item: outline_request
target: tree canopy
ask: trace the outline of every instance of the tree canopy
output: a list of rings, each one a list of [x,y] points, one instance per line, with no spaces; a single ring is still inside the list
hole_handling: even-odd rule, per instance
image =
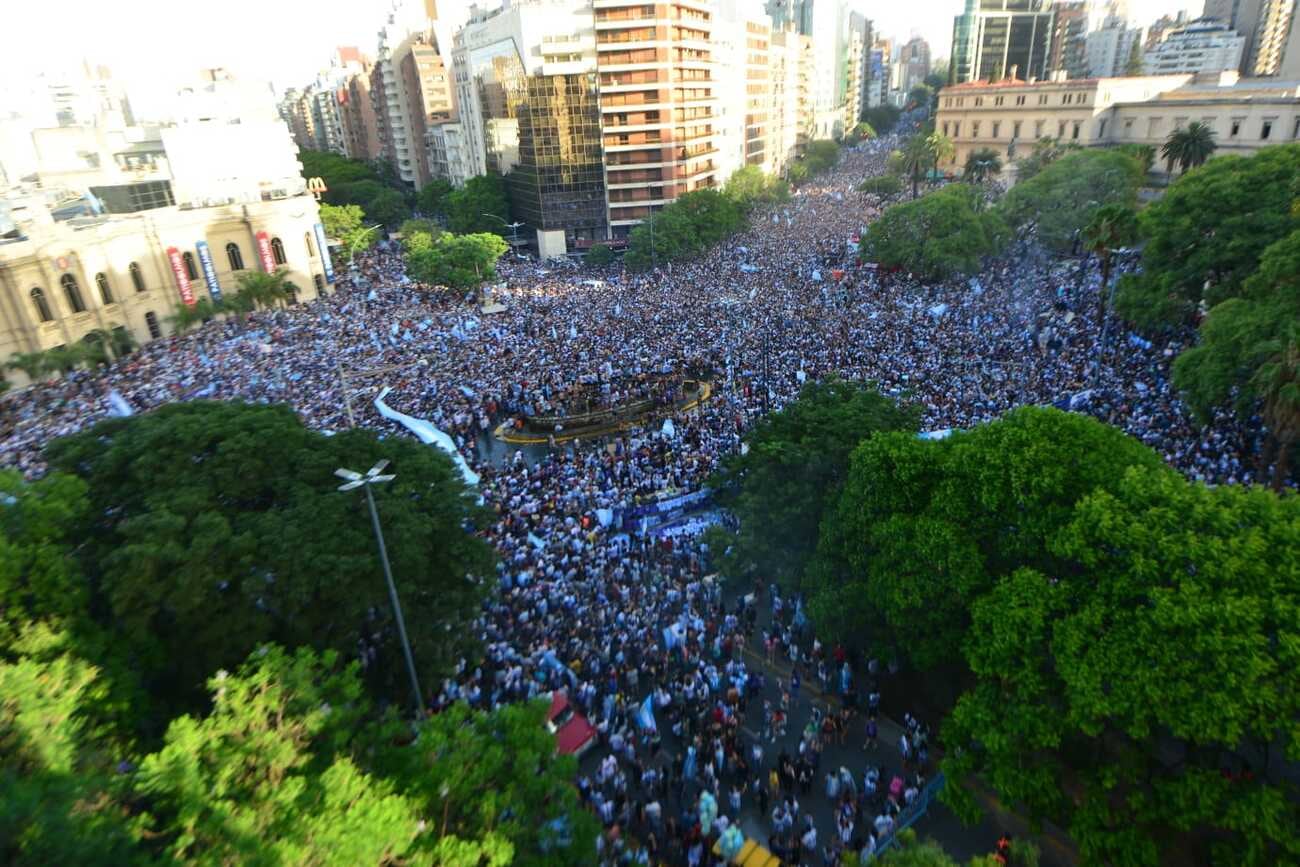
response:
[[[1186,323],[1203,303],[1209,308],[1242,293],[1245,282],[1255,271],[1266,248],[1300,227],[1300,219],[1291,213],[1294,180],[1300,173],[1300,144],[1265,148],[1250,156],[1221,156],[1182,176],[1139,215],[1144,242],[1141,274],[1125,278],[1117,298],[1117,308],[1129,320],[1146,327]]]
[[[300,150],[297,155],[303,167],[303,177],[307,179],[318,177],[325,182],[327,189],[324,195],[324,202],[333,206],[357,206],[371,219],[393,228],[410,215],[409,191],[405,189],[387,163],[369,163],[328,152]],[[330,234],[341,240],[342,236]]]
[[[406,251],[407,269],[412,278],[423,283],[459,289],[471,288],[496,277],[495,265],[508,248],[508,244],[496,233],[484,233],[458,235],[443,233],[433,236],[427,232],[418,231],[402,241]]]
[[[795,402],[762,418],[747,439],[748,450],[728,456],[711,486],[718,490],[718,498],[741,519],[738,533],[717,539],[711,548],[731,549],[723,558],[728,574],[739,577],[761,567],[764,574],[788,586],[798,587],[807,561],[815,551],[822,514],[837,501],[848,472],[849,456],[861,441],[883,431],[917,431],[920,412],[914,407],[904,407],[865,384],[833,380],[806,385]]]
[[[1033,224],[1042,243],[1057,250],[1070,249],[1099,206],[1112,205],[1135,208],[1138,189],[1145,173],[1135,159],[1116,150],[1088,150],[1070,153],[1055,160],[1027,180],[1023,178],[1004,197],[997,208],[1011,226],[1018,227]]]
[[[901,110],[891,105],[883,105],[868,109],[862,116],[862,120],[869,124],[873,129],[881,135],[888,135],[896,126],[901,116]]]
[[[445,668],[464,644],[462,624],[475,615],[492,559],[486,544],[463,529],[478,513],[451,461],[443,453],[408,439],[379,439],[370,431],[347,430],[331,437],[306,429],[287,407],[208,402],[170,404],[146,415],[106,420],[82,433],[56,441],[47,450],[54,468],[78,476],[87,487],[87,510],[74,527],[80,541],[78,558],[92,589],[95,615],[159,705],[153,716],[194,705],[194,688],[218,668],[230,668],[265,640],[355,654],[362,644],[373,650],[375,661],[366,674],[383,694],[401,694],[405,676],[368,516],[360,497],[336,492],[336,467],[363,469],[385,457],[397,479],[374,491],[419,668],[432,676]]]
[[[723,186],[723,195],[735,202],[746,214],[758,205],[778,203],[789,199],[789,188],[785,181],[779,178],[766,175],[757,166],[745,166],[732,174]]]
[[[745,214],[736,200],[715,189],[703,189],[684,194],[632,230],[624,260],[629,269],[639,270],[681,259],[693,258],[746,226]]]
[[[502,235],[510,231],[506,226],[511,222],[509,203],[505,181],[497,172],[471,178],[461,187],[446,194],[444,200],[448,228],[455,234],[472,234],[493,233]]]
[[[893,205],[869,226],[863,239],[862,254],[863,261],[874,261],[885,267],[902,267],[925,281],[937,281],[959,274],[970,274],[979,270],[983,257],[996,253],[1006,239],[1005,227],[996,213],[981,209],[981,192],[967,184],[950,184],[913,201]]]

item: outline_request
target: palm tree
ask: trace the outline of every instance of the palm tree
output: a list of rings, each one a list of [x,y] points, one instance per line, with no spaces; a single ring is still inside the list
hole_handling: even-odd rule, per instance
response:
[[[90,352],[93,348],[83,345],[68,345],[52,348],[43,354],[44,365],[46,373],[66,373],[90,360]]]
[[[931,168],[937,171],[940,164],[952,161],[955,157],[955,145],[949,137],[939,132],[932,132],[926,139],[926,143],[931,155]]]
[[[259,307],[270,307],[290,299],[291,293],[288,282],[288,273],[286,269],[279,268],[271,273],[248,271],[242,272],[237,276],[238,295],[255,309]]]
[[[1217,147],[1215,140],[1216,132],[1208,125],[1199,121],[1192,121],[1185,127],[1175,130],[1169,135],[1161,149],[1161,156],[1166,159],[1168,172],[1171,176],[1176,162],[1184,173],[1191,169],[1204,164],[1213,154]]]
[[[931,164],[932,152],[925,138],[917,135],[908,139],[903,148],[900,162],[904,173],[910,178],[912,185],[912,198],[916,199],[919,194],[919,183]]]
[[[31,382],[35,382],[45,374],[47,370],[44,352],[38,351],[36,352],[25,352],[12,354],[6,363],[6,367],[11,370],[17,370],[23,372]]]
[[[997,152],[988,148],[983,148],[970,153],[966,162],[964,172],[964,178],[973,184],[981,184],[990,178],[997,175],[1002,170],[1002,160]]]
[[[1097,208],[1093,213],[1090,221],[1083,229],[1083,239],[1087,249],[1099,257],[1101,264],[1101,275],[1099,325],[1105,322],[1107,302],[1107,288],[1109,284],[1113,251],[1130,243],[1137,237],[1137,223],[1136,214],[1132,208],[1116,204],[1109,204]]]

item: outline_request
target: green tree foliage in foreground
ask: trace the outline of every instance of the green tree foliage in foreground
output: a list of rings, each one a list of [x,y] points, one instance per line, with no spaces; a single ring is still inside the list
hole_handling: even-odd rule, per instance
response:
[[[629,268],[636,270],[665,265],[672,261],[693,258],[746,226],[745,214],[735,200],[714,189],[704,189],[686,193],[632,230],[624,260]]]
[[[797,400],[777,412],[765,416],[749,436],[747,451],[727,456],[717,477],[711,482],[721,501],[740,518],[740,531],[734,535],[720,531],[711,542],[711,549],[725,552],[723,569],[731,576],[749,575],[760,565],[764,574],[788,587],[799,587],[806,562],[815,551],[822,514],[837,501],[848,472],[849,455],[859,443],[877,433],[887,431],[916,432],[920,415],[916,407],[903,407],[866,385],[834,379],[805,386]]]
[[[920,669],[959,662],[962,638],[969,624],[969,605],[1004,576],[1025,565],[1048,572],[1058,564],[1045,543],[1086,493],[1121,477],[1128,466],[1159,467],[1159,459],[1149,449],[1115,429],[1084,416],[1040,408],[1022,408],[994,422],[934,442],[903,434],[879,435],[865,441],[854,451],[843,494],[822,523],[820,546],[809,576],[815,588],[811,606],[830,637],[859,645],[868,635],[878,649],[899,654]]]
[[[448,228],[455,234],[471,234],[494,233],[500,235],[510,232],[506,224],[511,223],[509,204],[505,181],[500,174],[491,173],[470,178],[463,187],[447,193],[444,199]]]
[[[1062,143],[1058,140],[1050,137],[1044,137],[1034,142],[1029,154],[1018,161],[1015,165],[1017,182],[1026,182],[1044,170],[1048,166],[1067,154],[1078,152],[1080,148],[1076,144]]]
[[[965,164],[963,175],[963,180],[973,184],[981,184],[996,177],[1002,171],[1002,159],[997,151],[987,148],[981,148],[970,153]]]
[[[509,247],[499,234],[485,233],[462,235],[443,233],[434,238],[429,233],[417,232],[409,240],[405,239],[407,271],[414,280],[426,284],[461,289],[467,289],[496,278],[495,264]]]
[[[862,260],[876,262],[885,267],[900,266],[926,282],[938,281],[960,274],[971,274],[979,270],[983,257],[995,254],[1005,242],[1006,229],[996,212],[981,211],[981,192],[967,184],[950,184],[913,201],[893,205],[868,227],[862,246]]]
[[[1200,326],[1200,344],[1184,351],[1173,364],[1174,382],[1198,416],[1208,422],[1216,408],[1230,408],[1245,419],[1261,408],[1270,435],[1263,462],[1275,461],[1273,484],[1278,489],[1289,475],[1290,455],[1300,437],[1300,370],[1297,366],[1300,351],[1300,229],[1272,245],[1263,254],[1258,271],[1246,280],[1242,295],[1217,304]]]
[[[1294,179],[1300,175],[1300,144],[1264,148],[1251,156],[1222,156],[1180,177],[1161,198],[1141,211],[1140,226],[1145,239],[1141,273],[1124,279],[1117,297],[1118,311],[1128,319],[1145,327],[1187,323],[1202,303],[1210,307],[1241,294],[1247,278],[1256,271],[1265,249],[1300,227],[1300,220],[1291,211]]]
[[[397,479],[374,490],[417,664],[429,686],[463,648],[465,623],[476,614],[483,588],[475,578],[491,572],[491,550],[462,527],[478,513],[453,464],[441,452],[408,439],[379,439],[369,431],[352,430],[330,437],[306,429],[287,407],[207,402],[168,405],[146,415],[104,421],[85,432],[56,441],[47,449],[53,468],[80,478],[87,488],[87,507],[71,531],[79,541],[76,555],[92,594],[89,617],[108,633],[156,704],[141,725],[146,731],[177,710],[195,706],[195,690],[214,670],[234,667],[257,645],[269,641],[354,654],[363,636],[379,635],[378,661],[369,673],[382,695],[399,695],[405,678],[390,606],[363,497],[336,491],[338,466],[363,470],[385,457]]]
[[[943,768],[954,780],[977,773],[1004,798],[1036,816],[1064,821],[1088,864],[1154,865],[1171,851],[1204,849],[1214,864],[1257,865],[1295,864],[1300,858],[1300,806],[1293,768],[1300,757],[1300,735],[1293,723],[1300,711],[1300,593],[1300,499],[1232,486],[1209,488],[1165,469],[1133,468],[1108,490],[1096,490],[1082,500],[1048,543],[1063,565],[1053,570],[1019,569],[971,606],[972,626],[963,646],[977,683],[961,698],[942,732],[949,752]],[[973,809],[966,791],[953,785],[944,792],[961,811]]]
[[[838,161],[840,147],[835,141],[827,139],[811,141],[807,146],[804,153],[791,164],[787,172],[789,180],[796,185],[835,166]]]
[[[441,178],[435,178],[420,189],[417,195],[416,203],[421,213],[427,216],[445,215],[448,207],[448,199],[454,189],[450,182]]]
[[[1300,796],[1295,771],[1300,752],[1300,559],[1300,499],[1259,488],[1207,487],[1168,469],[1151,449],[1088,417],[1027,407],[986,425],[933,442],[902,433],[876,433],[855,448],[837,506],[825,511],[817,553],[804,573],[813,618],[824,638],[903,658],[933,693],[938,680],[953,687],[941,729],[948,785],[941,797],[971,819],[980,812],[963,781],[973,774],[1016,810],[1066,827],[1089,865],[1156,865],[1180,852],[1224,865],[1300,864]],[[775,511],[751,532],[775,531],[788,517]]]
[[[1019,227],[1031,224],[1036,227],[1039,240],[1058,251],[1070,249],[1099,206],[1114,205],[1131,208],[1136,207],[1136,194],[1144,176],[1142,168],[1132,157],[1115,150],[1088,150],[1071,153],[1056,160],[1028,180],[1022,180],[1007,193],[998,208],[1010,226]]]
[[[324,195],[325,203],[336,206],[359,206],[369,218],[392,228],[411,215],[408,194],[387,164],[368,163],[327,152],[300,149],[298,157],[303,166],[303,178],[310,179],[318,177],[325,182],[327,189]]]
[[[14,865],[190,863],[204,864],[437,865],[583,865],[593,863],[596,820],[577,806],[574,759],[556,756],[541,703],[482,714],[459,707],[412,725],[373,708],[354,665],[343,667],[335,654],[261,646],[237,670],[216,672],[209,680],[210,710],[172,720],[160,748],[137,759],[138,768],[114,768],[123,749],[88,724],[106,690],[101,673],[60,646],[58,634],[44,627],[30,627],[0,662],[0,854]]]

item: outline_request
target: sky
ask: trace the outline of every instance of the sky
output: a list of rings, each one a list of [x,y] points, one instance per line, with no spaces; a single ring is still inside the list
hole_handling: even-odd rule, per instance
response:
[[[193,79],[199,68],[225,67],[239,77],[270,82],[278,90],[307,83],[327,63],[334,45],[355,45],[372,55],[389,0],[151,0],[0,0],[0,107],[12,83],[62,63],[79,64],[82,58],[110,67],[126,87],[138,112],[163,103],[164,96]],[[948,56],[953,18],[964,7],[964,0],[850,0],[853,6],[876,22],[880,34],[906,39],[915,33],[929,40],[934,58]],[[1201,0],[1128,0],[1132,20],[1143,25],[1180,9],[1200,10]]]

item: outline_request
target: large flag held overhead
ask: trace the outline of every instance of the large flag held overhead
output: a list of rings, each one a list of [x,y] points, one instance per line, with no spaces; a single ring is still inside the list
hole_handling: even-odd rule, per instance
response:
[[[653,702],[653,693],[647,696],[638,709],[636,716],[636,720],[638,727],[644,731],[657,731],[657,727],[654,715]]]

